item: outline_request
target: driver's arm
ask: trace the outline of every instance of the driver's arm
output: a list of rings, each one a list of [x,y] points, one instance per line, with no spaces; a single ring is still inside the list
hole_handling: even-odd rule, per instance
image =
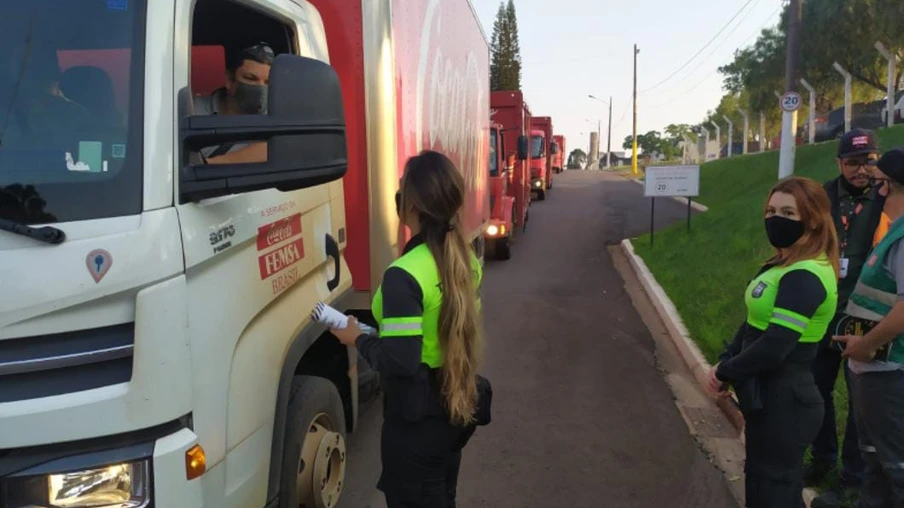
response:
[[[266,162],[268,158],[267,142],[254,142],[243,148],[229,152],[225,154],[206,159],[208,164],[225,164],[248,163]]]

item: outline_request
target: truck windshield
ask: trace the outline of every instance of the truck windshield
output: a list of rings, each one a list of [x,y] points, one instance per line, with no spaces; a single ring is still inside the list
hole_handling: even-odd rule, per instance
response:
[[[0,218],[30,224],[63,222],[135,214],[141,211],[142,173],[142,122],[145,0],[39,0],[0,2],[0,18],[4,21],[0,34]]]
[[[544,155],[543,146],[543,136],[533,136],[531,142],[531,158],[539,158]]]
[[[497,143],[498,129],[491,129],[490,133],[489,168],[490,176],[497,176],[498,172],[497,147]]]

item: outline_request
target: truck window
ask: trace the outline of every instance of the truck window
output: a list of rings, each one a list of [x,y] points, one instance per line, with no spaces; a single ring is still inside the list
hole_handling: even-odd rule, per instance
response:
[[[490,176],[497,176],[498,174],[497,146],[498,130],[496,129],[491,129],[490,133],[489,168],[489,172]]]
[[[543,136],[533,136],[531,142],[531,158],[539,158],[544,156]]]
[[[273,57],[281,53],[296,53],[294,29],[266,12],[236,2],[217,0],[199,0],[196,5],[193,20],[191,63],[191,87],[195,115],[222,114],[266,114],[268,78]],[[205,147],[201,150],[209,163],[216,163],[215,159],[231,163],[260,162],[266,160],[266,142],[249,140],[217,146]]]
[[[145,15],[146,1],[45,0],[41,2],[3,2],[0,6],[3,29],[0,33],[0,218],[31,224],[64,222],[136,214],[142,209],[142,131]]]

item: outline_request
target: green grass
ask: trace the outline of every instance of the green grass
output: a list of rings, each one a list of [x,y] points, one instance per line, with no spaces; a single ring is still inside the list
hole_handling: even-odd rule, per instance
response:
[[[718,160],[701,166],[701,194],[696,200],[708,207],[710,211],[694,216],[689,234],[682,221],[656,233],[654,249],[650,247],[648,234],[632,239],[636,251],[643,259],[676,306],[693,339],[699,346],[708,361],[714,364],[726,341],[730,339],[744,319],[745,313],[743,294],[746,284],[771,252],[764,232],[762,211],[767,193],[777,180],[779,155],[777,151]],[[835,159],[837,142],[831,142],[797,148],[794,174],[824,182],[838,175]],[[904,144],[904,126],[879,131],[881,148],[885,150]],[[846,416],[846,394],[842,381],[836,393],[836,411],[841,430]]]

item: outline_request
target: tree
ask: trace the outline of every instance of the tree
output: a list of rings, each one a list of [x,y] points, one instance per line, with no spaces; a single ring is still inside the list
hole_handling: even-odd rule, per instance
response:
[[[672,159],[681,153],[677,143],[673,143],[668,139],[664,139],[658,131],[650,131],[646,133],[638,135],[638,149],[646,156],[660,155],[667,159]],[[627,136],[623,145],[624,149],[631,149],[633,145],[633,136]]]
[[[517,30],[517,20],[513,0],[509,0],[507,5],[501,1],[498,9],[491,39],[491,59],[490,82],[492,91],[509,90],[521,90],[521,65],[520,48]]]
[[[587,157],[586,153],[580,149],[575,149],[568,155],[567,167],[570,169],[578,169],[584,166],[585,162],[586,164]]]

